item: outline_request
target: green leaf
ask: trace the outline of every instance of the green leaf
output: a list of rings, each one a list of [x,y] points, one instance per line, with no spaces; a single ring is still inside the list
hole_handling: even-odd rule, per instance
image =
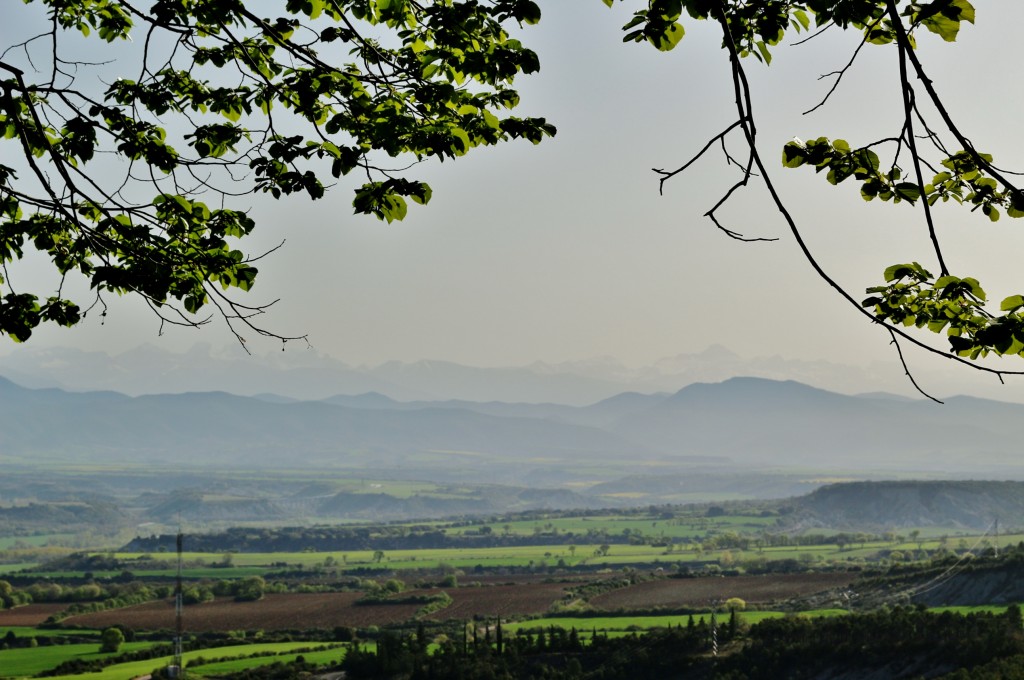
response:
[[[911,202],[914,202],[920,198],[921,194],[920,188],[916,184],[908,182],[903,182],[895,185],[894,188],[896,194],[902,198]]]
[[[756,41],[755,45],[759,53],[765,62],[766,64],[770,64],[772,58],[771,54],[766,45],[763,41]]]
[[[798,9],[793,12],[793,16],[804,30],[808,30],[810,26],[810,20],[806,12],[802,9]]]
[[[782,160],[784,167],[793,168],[801,167],[806,161],[806,149],[804,145],[795,141],[790,141],[783,148]]]
[[[923,281],[931,278],[931,274],[926,270],[917,262],[892,265],[885,270],[884,275],[885,280],[889,282],[908,277]]]
[[[1024,296],[1020,295],[1014,295],[1004,299],[1001,303],[1000,307],[1001,311],[1014,311],[1024,306]]]
[[[661,51],[670,51],[676,47],[683,37],[685,32],[683,26],[677,22],[673,22],[663,33],[655,38],[649,38],[649,41],[657,47]]]
[[[962,282],[968,285],[973,295],[982,301],[986,301],[986,294],[981,287],[979,282],[977,279],[970,277],[966,277],[961,280]]]
[[[541,11],[539,6],[535,3],[531,1],[526,1],[519,4],[517,8],[519,18],[527,24],[534,25],[538,23],[541,19]]]

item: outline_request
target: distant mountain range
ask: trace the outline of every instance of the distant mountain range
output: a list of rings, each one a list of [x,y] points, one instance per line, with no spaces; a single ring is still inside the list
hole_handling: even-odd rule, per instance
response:
[[[718,345],[700,352],[669,357],[646,367],[628,368],[610,358],[552,364],[539,362],[519,367],[473,367],[445,361],[389,362],[376,366],[353,366],[305,348],[250,357],[238,346],[216,351],[210,345],[198,344],[185,353],[175,353],[147,344],[117,355],[64,348],[20,346],[0,358],[0,374],[28,387],[57,387],[73,391],[112,390],[131,395],[221,391],[244,395],[270,394],[299,400],[320,399],[336,394],[357,395],[373,391],[400,401],[429,400],[491,401],[585,405],[625,392],[673,392],[694,382],[717,382],[740,375],[793,380],[851,393],[882,390],[912,394],[901,370],[895,365],[852,366],[821,361],[790,360],[773,356],[747,360]]]
[[[57,389],[28,389],[0,379],[0,463],[172,464],[183,467],[331,469],[399,471],[408,478],[482,481],[554,487],[574,480],[595,482],[624,476],[664,484],[667,476],[714,468],[741,471],[783,469],[821,473],[913,472],[934,476],[984,473],[1006,478],[1022,477],[1019,440],[1024,406],[957,396],[943,405],[885,395],[845,396],[792,381],[734,378],[718,383],[694,383],[672,394],[620,394],[585,407],[548,404],[453,401],[400,402],[376,393],[300,402],[265,394],[259,398],[212,392],[131,397],[114,392],[69,392]]]

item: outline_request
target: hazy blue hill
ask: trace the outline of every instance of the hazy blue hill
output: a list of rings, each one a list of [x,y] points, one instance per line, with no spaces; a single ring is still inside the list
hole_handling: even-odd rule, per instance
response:
[[[390,383],[429,393],[448,395],[460,400],[484,402],[498,399],[504,401],[549,401],[580,406],[589,403],[594,394],[614,394],[622,389],[623,384],[562,370],[557,367],[530,367],[488,368],[467,366],[450,362],[425,360],[412,363],[388,362],[371,370],[374,376]]]
[[[412,401],[399,401],[378,393],[367,393],[358,395],[336,395],[323,400],[323,402],[352,408],[397,410],[440,409],[463,410],[493,416],[517,418],[563,419],[562,416],[580,411],[578,407],[549,403],[515,403],[496,401],[477,402],[464,400]],[[564,419],[571,422],[569,418]]]
[[[755,378],[736,378],[720,383],[690,385],[647,409],[620,418],[613,426],[612,430],[662,449],[689,455],[723,455],[737,461],[793,463],[811,463],[809,456],[834,460],[837,454],[846,454],[850,435],[856,436],[864,430],[861,424],[865,419],[884,417],[884,410],[864,400],[828,392],[790,381],[784,382]]]
[[[611,430],[659,449],[686,455],[720,455],[742,464],[763,465],[833,466],[851,469],[922,469],[931,472],[974,470],[976,465],[1000,466],[1018,449],[1009,424],[1024,415],[1024,407],[1005,403],[991,409],[955,399],[945,406],[922,400],[908,401],[840,395],[798,383],[754,378],[736,378],[719,383],[691,385],[648,409],[618,419]]]
[[[836,484],[822,487],[795,501],[802,518],[822,525],[836,528],[879,529],[932,526],[959,527],[975,530],[991,529],[996,518],[1000,519],[1002,531],[1024,526],[1024,482],[1008,481],[879,481]]]
[[[0,398],[7,396],[19,399],[22,403],[33,404],[47,404],[56,401],[74,402],[80,399],[80,395],[85,393],[71,392],[54,387],[34,388],[27,388],[20,385],[7,378],[0,376]],[[95,401],[105,400],[114,401],[128,400],[132,397],[113,391],[93,391],[87,393]]]
[[[407,498],[400,498],[380,493],[360,493],[342,492],[317,502],[317,513],[322,516],[362,517],[376,519],[397,519],[401,518],[506,512],[553,508],[568,509],[603,507],[608,505],[564,489],[526,489],[509,486],[490,486],[480,489],[480,493],[461,497],[435,497],[420,495],[413,495]]]
[[[656,407],[670,396],[664,393],[648,394],[643,394],[635,392],[625,392],[580,409],[566,418],[574,422],[604,427],[608,427],[620,419]]]
[[[462,400],[428,401],[398,401],[378,393],[369,393],[357,395],[338,395],[322,400],[327,403],[355,408],[403,410],[434,408],[465,410],[488,415],[510,418],[527,418],[548,419],[580,425],[605,428],[617,419],[660,403],[669,395],[662,393],[648,395],[632,392],[626,392],[587,406],[575,406],[553,403],[533,403],[490,401],[481,402]]]
[[[859,398],[896,401],[904,403],[916,401],[918,400],[912,398],[887,392],[882,392],[876,391],[874,392],[867,392],[854,395]]]
[[[219,391],[130,397],[113,392],[68,392],[56,389],[26,389],[0,378],[0,459],[13,462],[36,459],[145,462],[168,461],[200,465],[329,466],[430,471],[444,458],[446,475],[472,468],[486,473],[482,480],[508,482],[507,474],[532,475],[534,465],[573,474],[580,464],[671,459],[681,466],[716,464],[746,471],[788,467],[801,470],[910,471],[933,475],[985,472],[1007,477],[1020,474],[1020,424],[1024,419],[1024,406],[957,396],[943,406],[923,400],[903,400],[882,396],[845,396],[794,382],[739,377],[720,383],[690,385],[672,395],[627,393],[584,407],[545,403],[396,401],[378,392],[318,401],[242,397]]]
[[[406,402],[402,402],[398,401],[378,392],[368,392],[356,395],[351,395],[339,394],[320,400],[325,403],[352,408],[373,409],[389,409],[396,410],[406,408]]]
[[[26,390],[8,382],[0,385],[0,443],[6,456],[29,456],[40,452],[70,456],[87,454],[90,461],[161,460],[203,464],[288,465],[339,463],[346,454],[408,455],[432,451],[471,451],[519,459],[532,456],[603,457],[638,448],[602,430],[538,419],[497,417],[458,409],[424,408],[407,411],[356,409],[319,402],[275,403],[217,392],[156,395],[132,398],[106,393],[69,393],[56,390]]]
[[[253,398],[272,403],[293,403],[300,400],[290,397],[281,395],[274,393],[265,392],[262,393],[251,395]]]
[[[272,521],[286,518],[290,515],[271,500],[258,498],[220,499],[212,500],[206,498],[200,493],[190,492],[174,493],[144,511],[142,518],[150,521],[155,520],[173,522],[177,520],[226,521]]]

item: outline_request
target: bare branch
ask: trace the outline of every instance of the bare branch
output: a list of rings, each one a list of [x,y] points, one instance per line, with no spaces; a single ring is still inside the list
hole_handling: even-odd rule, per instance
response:
[[[865,31],[864,36],[851,57],[849,61],[842,69],[820,76],[819,80],[832,76],[836,76],[835,80],[829,90],[820,102],[816,105],[808,110],[804,111],[802,115],[807,115],[824,106],[831,96],[837,89],[847,71],[851,68],[864,45],[867,44],[867,31]],[[877,20],[870,25],[868,30],[877,24]]]
[[[891,344],[895,347],[900,361],[903,367],[905,374],[915,389],[922,395],[930,400],[942,405],[943,402],[923,390],[919,385],[910,371],[907,364],[897,337],[893,330],[890,326],[888,329],[891,336]]]
[[[655,168],[651,170],[661,176],[659,180],[659,195],[663,195],[663,190],[665,182],[677,175],[683,172],[704,155],[716,141],[723,140],[727,134],[741,125],[741,121],[736,121],[729,126],[724,130],[710,139],[700,151],[682,166],[675,170],[669,171]]]

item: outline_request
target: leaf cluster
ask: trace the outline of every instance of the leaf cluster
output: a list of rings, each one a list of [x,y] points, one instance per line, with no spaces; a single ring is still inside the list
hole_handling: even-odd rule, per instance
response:
[[[951,351],[960,356],[976,359],[993,352],[999,355],[1024,355],[1024,295],[1015,295],[1005,298],[1000,305],[1003,315],[995,316],[985,310],[986,293],[976,279],[969,277],[961,278],[949,275],[936,278],[917,262],[894,265],[886,269],[884,275],[887,285],[867,288],[869,295],[861,304],[871,309],[879,320],[946,333]]]
[[[128,0],[25,0],[43,6],[49,27],[15,47],[26,56],[19,65],[11,48],[0,56],[0,122],[7,164],[0,164],[0,264],[23,259],[26,245],[47,255],[59,275],[58,294],[43,301],[37,293],[15,292],[4,268],[0,332],[24,341],[41,322],[74,325],[85,315],[79,304],[59,293],[68,274],[84,276],[101,300],[104,292],[140,294],[166,323],[203,324],[194,315],[213,302],[226,318],[263,332],[249,320],[263,309],[241,305],[223,291],[251,289],[257,275],[254,259],[228,244],[249,235],[256,226],[235,197],[259,191],[278,198],[293,194],[321,199],[330,183],[358,170],[366,179],[354,187],[353,211],[390,221],[405,217],[408,201],[428,203],[430,186],[389,165],[459,157],[472,149],[518,138],[537,143],[556,132],[545,119],[510,116],[520,99],[512,85],[516,76],[539,70],[537,55],[508,33],[509,25],[537,23],[541,10],[533,0],[450,1],[446,0],[284,0],[257,4],[231,0],[158,0],[147,10]],[[117,70],[136,77],[106,78],[100,65],[72,61],[63,55],[71,33],[106,42],[125,55]],[[204,193],[216,197],[223,207],[212,210],[202,201]]]
[[[693,19],[723,21],[728,28],[727,40],[731,40],[741,57],[751,55],[767,63],[771,61],[770,47],[780,43],[790,27],[797,32],[809,30],[813,19],[815,28],[820,29],[833,25],[843,29],[851,28],[863,32],[865,41],[874,44],[889,44],[896,40],[897,32],[891,19],[886,17],[888,3],[884,0],[809,0],[796,2],[785,0],[648,0],[646,9],[638,10],[624,27],[624,42],[647,42],[664,51],[675,49],[686,32],[680,19],[685,11]],[[963,21],[974,22],[974,9],[968,0],[935,0],[931,2],[906,2],[901,13],[913,29],[920,26],[948,41],[954,41]],[[612,7],[616,0],[602,0],[606,6]]]
[[[782,146],[782,163],[785,168],[812,167],[834,186],[854,178],[863,199],[915,205],[928,232],[940,270],[936,277],[918,263],[892,265],[884,272],[885,284],[867,288],[868,296],[858,305],[877,321],[886,323],[894,342],[899,336],[932,351],[939,351],[897,329],[909,326],[946,334],[951,352],[961,359],[977,359],[990,353],[1024,355],[1024,295],[1005,297],[997,315],[985,310],[986,294],[976,277],[952,275],[947,267],[932,210],[939,202],[959,204],[996,222],[1004,212],[1015,219],[1024,216],[1024,193],[993,163],[993,156],[977,149],[954,122],[916,53],[919,34],[930,34],[954,43],[965,23],[975,22],[975,9],[969,0],[850,0],[846,1],[728,0],[721,2],[649,0],[647,9],[636,12],[626,27],[625,41],[648,42],[663,50],[675,48],[683,31],[675,28],[685,10],[692,19],[717,21],[723,30],[723,48],[730,54],[739,120],[716,136],[692,160],[674,172],[656,170],[662,183],[691,166],[714,142],[720,142],[728,162],[742,169],[744,175],[706,215],[725,233],[741,240],[769,240],[744,238],[719,223],[714,212],[758,170],[801,249],[817,273],[853,305],[859,301],[834,280],[815,259],[759,159],[747,75],[739,59],[750,55],[770,64],[770,48],[780,43],[787,31],[839,29],[859,32],[862,39],[846,67],[821,76],[834,79],[833,86],[814,110],[826,103],[865,45],[895,45],[903,116],[902,128],[891,137],[855,147],[845,140],[822,136],[805,141],[796,138]],[[740,127],[751,156],[745,166],[735,161],[725,148],[727,134]],[[895,150],[885,162],[880,156],[882,147]],[[955,145],[942,138],[951,135]],[[603,0],[611,8],[615,0]]]

